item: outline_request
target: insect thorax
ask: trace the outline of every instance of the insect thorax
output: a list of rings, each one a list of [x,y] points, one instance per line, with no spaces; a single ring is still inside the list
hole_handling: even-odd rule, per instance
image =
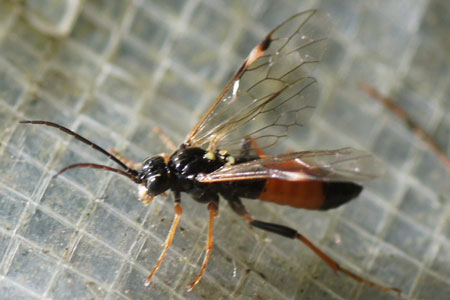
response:
[[[199,148],[184,148],[177,151],[170,157],[169,164],[169,168],[172,174],[177,177],[184,177],[187,179],[192,179],[200,173],[209,173],[216,170],[224,165],[226,162],[223,158],[215,153],[209,152],[203,149]]]
[[[223,158],[215,154],[200,148],[192,147],[194,148],[182,148],[178,150],[170,157],[168,165],[172,179],[172,185],[170,189],[185,192],[189,192],[200,185],[195,179],[196,176],[201,173],[210,173],[222,167],[227,162]]]

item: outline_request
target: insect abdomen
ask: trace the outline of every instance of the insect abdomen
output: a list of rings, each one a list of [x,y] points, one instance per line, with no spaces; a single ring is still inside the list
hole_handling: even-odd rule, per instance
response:
[[[268,179],[265,183],[263,190],[258,198],[261,200],[275,203],[281,205],[286,205],[297,208],[320,210],[325,210],[337,207],[345,203],[358,196],[362,189],[359,185],[349,182],[338,182],[304,181],[287,181],[276,179]]]
[[[351,182],[324,182],[323,185],[325,199],[324,203],[321,208],[323,210],[335,208],[355,198],[360,194],[362,190],[362,186]]]

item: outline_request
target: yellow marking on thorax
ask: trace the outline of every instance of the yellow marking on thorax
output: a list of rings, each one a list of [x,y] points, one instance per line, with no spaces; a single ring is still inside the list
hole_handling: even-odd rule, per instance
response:
[[[209,160],[213,160],[212,161],[216,160],[216,157],[214,153],[209,151],[210,152],[208,152],[204,155],[204,159],[205,158]]]

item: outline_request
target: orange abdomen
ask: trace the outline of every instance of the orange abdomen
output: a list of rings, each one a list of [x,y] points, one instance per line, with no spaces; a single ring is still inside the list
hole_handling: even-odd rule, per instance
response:
[[[310,180],[298,181],[287,181],[276,179],[267,179],[263,189],[258,198],[261,200],[275,203],[281,205],[286,205],[297,208],[320,210],[328,209],[337,207],[358,196],[362,189],[359,185],[349,182],[327,182]]]

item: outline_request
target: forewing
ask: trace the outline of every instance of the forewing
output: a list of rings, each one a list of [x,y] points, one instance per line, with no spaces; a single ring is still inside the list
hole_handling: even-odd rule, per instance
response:
[[[214,172],[207,174],[200,174],[196,179],[201,182],[215,182],[239,180],[245,180],[273,178],[290,181],[314,180],[329,181],[356,181],[372,179],[382,175],[384,169],[382,163],[369,153],[367,152],[347,147],[335,150],[328,150],[308,151],[272,156],[222,168]]]
[[[243,137],[252,137],[262,149],[272,146],[281,138],[287,136],[292,128],[301,127],[311,114],[318,97],[317,81],[310,75],[313,66],[318,63],[326,47],[327,26],[325,17],[318,17],[317,10],[310,10],[296,14],[277,27],[257,46],[253,49],[226,87],[186,139],[186,145],[207,147],[209,150],[224,149],[232,153],[238,151],[240,143]]]

